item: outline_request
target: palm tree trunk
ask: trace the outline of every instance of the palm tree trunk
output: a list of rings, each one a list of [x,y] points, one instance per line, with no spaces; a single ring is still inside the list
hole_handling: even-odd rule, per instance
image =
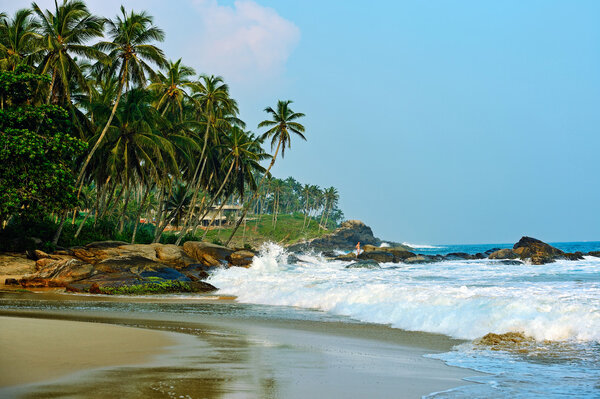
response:
[[[222,210],[222,209],[226,203],[229,198],[228,196],[221,204],[217,211],[213,216],[210,221],[209,225],[205,230],[202,237],[201,241],[204,241],[207,234],[209,230],[209,228],[213,223],[216,218],[218,214],[219,216]]]
[[[245,218],[248,211],[253,200],[257,198],[260,188],[264,180],[269,173],[271,169],[275,162],[277,156],[280,149],[281,143],[281,139],[280,139],[277,146],[276,151],[268,168],[263,176],[260,181],[251,200],[247,202],[247,206],[244,206],[243,211],[241,216],[238,220],[230,236],[224,246],[228,246],[238,229],[242,222]]]
[[[110,114],[109,118],[98,139],[90,151],[81,169],[75,184],[79,185],[78,194],[78,198],[81,191],[83,184],[83,177],[89,163],[95,152],[99,146],[106,134],[115,114],[122,95],[122,91],[125,81],[127,66],[127,61],[123,61],[125,62],[124,69],[118,89],[117,97]]]
[[[139,208],[136,214],[135,222],[133,231],[132,236],[131,244],[134,244],[139,223],[139,220],[143,211],[147,199],[149,195],[150,189],[149,187],[145,190],[145,194],[144,194]]]
[[[156,215],[155,226],[155,233],[153,243],[157,243],[161,237],[164,227],[161,228],[161,220],[163,219],[165,202],[166,194],[164,187],[161,187],[160,192],[160,197],[158,210],[158,214]]]
[[[183,237],[186,234],[192,220],[196,205],[197,199],[197,195],[199,191],[199,187],[194,193],[194,194],[190,203],[190,207],[183,231],[182,229],[176,242],[176,245],[179,245]],[[214,170],[209,178],[208,185],[209,187],[214,175]],[[202,202],[204,203],[206,197],[204,197]],[[203,167],[201,171],[202,174]],[[200,176],[199,181],[200,183]]]
[[[66,221],[67,211],[63,211],[60,218],[60,223],[58,228],[54,236],[52,241],[53,245],[57,245],[61,235],[64,225]]]
[[[132,190],[129,186],[128,183],[124,188],[124,190],[128,190],[127,191],[125,202],[120,217],[119,229],[118,231],[120,235],[123,232],[126,213],[127,211],[128,202],[129,202]]]
[[[76,207],[73,211],[73,215],[71,224],[74,225],[75,223],[76,218],[77,214],[78,207]]]
[[[74,238],[77,238],[81,232],[87,220],[90,216],[92,212],[91,209],[88,209],[88,211],[84,219],[79,226],[74,236]]]

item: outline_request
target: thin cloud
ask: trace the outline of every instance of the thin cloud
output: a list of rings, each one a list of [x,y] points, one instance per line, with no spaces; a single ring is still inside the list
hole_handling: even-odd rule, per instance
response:
[[[238,0],[231,6],[219,5],[216,0],[195,0],[194,5],[198,11],[200,30],[193,44],[195,57],[200,70],[209,71],[222,75],[232,82],[245,83],[281,75],[287,60],[300,38],[300,32],[297,26],[279,15],[274,9],[262,6],[251,0]]]

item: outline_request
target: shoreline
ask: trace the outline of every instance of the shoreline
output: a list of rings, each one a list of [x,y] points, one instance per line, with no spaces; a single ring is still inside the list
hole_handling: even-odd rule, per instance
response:
[[[109,385],[127,381],[145,392],[143,397],[160,397],[157,393],[168,386],[172,394],[213,397],[236,392],[247,397],[305,397],[311,393],[318,396],[364,397],[375,394],[379,397],[394,396],[401,390],[404,397],[417,397],[470,384],[465,378],[481,374],[470,370],[448,366],[441,361],[424,357],[425,354],[447,351],[459,341],[441,335],[407,332],[380,325],[296,320],[263,319],[206,314],[130,312],[110,310],[18,310],[0,309],[0,316],[18,317],[46,322],[63,323],[87,322],[98,328],[113,324],[128,327],[139,327],[135,331],[176,332],[188,335],[185,344],[168,350],[159,356],[159,360],[135,367],[118,367],[119,373],[98,371],[57,384],[48,383],[38,384],[32,389],[50,393],[63,392],[86,392],[85,397],[96,397],[89,388],[112,381]],[[124,392],[103,391],[108,395],[124,395]],[[147,391],[149,379],[154,381],[152,390]],[[198,301],[188,301],[191,306]]]

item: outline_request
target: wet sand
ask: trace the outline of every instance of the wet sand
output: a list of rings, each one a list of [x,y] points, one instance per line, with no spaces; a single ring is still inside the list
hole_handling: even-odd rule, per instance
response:
[[[0,315],[23,318],[27,321],[65,323],[88,321],[91,329],[102,329],[113,324],[138,328],[131,330],[152,333],[158,330],[182,333],[188,338],[145,365],[113,368],[67,377],[57,381],[22,387],[12,392],[16,397],[37,398],[70,396],[89,398],[122,397],[134,398],[187,397],[219,398],[228,397],[259,398],[394,397],[413,398],[467,384],[464,378],[478,374],[469,370],[450,367],[439,361],[422,357],[426,354],[446,351],[459,342],[444,336],[407,332],[376,325],[295,320],[269,320],[213,314],[204,315],[168,312],[128,312],[109,310],[13,310],[0,308]],[[124,350],[128,347],[120,342],[113,347]],[[11,339],[11,343],[21,340],[18,336]],[[57,356],[68,363],[70,358]],[[13,357],[25,357],[14,353]]]
[[[176,344],[172,336],[163,332],[105,324],[15,317],[0,317],[0,388],[53,379],[84,370],[113,366],[140,364],[147,362],[155,355],[164,352],[164,348]]]

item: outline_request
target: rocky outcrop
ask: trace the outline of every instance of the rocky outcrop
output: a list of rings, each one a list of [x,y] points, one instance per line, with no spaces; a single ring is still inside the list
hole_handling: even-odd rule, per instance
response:
[[[537,239],[525,236],[524,235],[513,247],[513,251],[522,259],[535,257],[552,259],[563,254],[564,252],[541,241]]]
[[[488,258],[491,259],[515,259],[519,258],[519,255],[515,253],[512,249],[501,249],[489,254]]]
[[[286,248],[292,252],[313,251],[317,252],[328,251],[335,249],[344,250],[352,250],[359,241],[363,245],[368,245],[379,246],[382,241],[374,236],[371,228],[360,221],[356,220],[350,220],[342,223],[340,227],[330,234],[304,242],[291,245]]]
[[[347,269],[379,269],[381,268],[377,261],[373,260],[369,259],[371,260],[361,260],[357,262],[351,264],[345,267]]]
[[[207,291],[215,288],[201,281],[208,277],[211,269],[218,267],[240,266],[247,267],[253,262],[254,252],[243,250],[235,251],[225,247],[203,242],[186,242],[183,247],[162,244],[134,245],[116,241],[90,243],[83,247],[77,247],[57,253],[49,254],[39,251],[32,252],[31,256],[38,260],[27,261],[35,264],[35,273],[29,270],[29,274],[17,281],[24,287],[65,287],[72,292],[113,293],[176,292],[180,290],[187,292]]]

